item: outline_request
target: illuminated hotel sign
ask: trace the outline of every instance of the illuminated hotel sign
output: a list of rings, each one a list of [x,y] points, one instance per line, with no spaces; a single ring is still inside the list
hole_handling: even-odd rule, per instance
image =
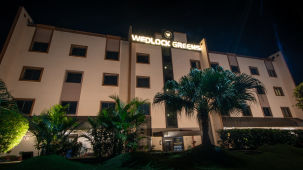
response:
[[[201,49],[200,45],[191,44],[185,43],[174,41],[169,40],[165,39],[160,39],[138,35],[131,34],[133,35],[131,35],[132,41],[134,41],[149,44],[153,45],[157,45],[167,47],[171,47],[183,49],[192,50],[201,51]]]

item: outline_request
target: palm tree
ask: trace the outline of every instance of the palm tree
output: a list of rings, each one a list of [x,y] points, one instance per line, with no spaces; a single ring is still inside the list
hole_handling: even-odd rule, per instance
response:
[[[247,101],[256,101],[253,92],[255,88],[263,88],[260,81],[246,74],[235,74],[228,70],[224,70],[220,67],[215,69],[209,68],[202,71],[195,69],[191,70],[189,74],[183,77],[177,82],[173,80],[169,81],[165,84],[164,91],[156,94],[154,98],[154,103],[165,103],[170,109],[176,113],[180,114],[183,109],[188,117],[192,117],[196,111],[197,113],[197,118],[199,122],[200,130],[202,127],[202,142],[203,146],[207,147],[211,146],[210,138],[208,134],[209,128],[209,115],[212,112],[216,112],[222,115],[227,115],[232,112],[237,111],[242,111],[247,108]]]
[[[105,157],[110,157],[119,154],[123,152],[128,152],[136,150],[140,137],[138,136],[137,129],[145,120],[145,115],[143,110],[141,109],[143,104],[147,104],[147,101],[142,101],[136,98],[125,104],[116,96],[110,96],[115,102],[115,107],[113,108],[102,109],[99,114],[96,118],[89,118],[88,120],[92,128],[88,132],[88,134],[81,135],[84,137],[90,142],[93,147],[95,154],[98,158]]]

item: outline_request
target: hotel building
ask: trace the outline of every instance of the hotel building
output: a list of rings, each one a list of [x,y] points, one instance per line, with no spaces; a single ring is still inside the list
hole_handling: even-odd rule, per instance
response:
[[[208,51],[206,42],[203,38],[200,43],[189,43],[185,33],[167,31],[162,33],[157,33],[151,37],[130,31],[129,38],[85,32],[45,25],[35,24],[25,9],[21,7],[14,21],[0,56],[0,77],[6,84],[11,94],[16,98],[19,109],[25,115],[37,115],[56,104],[69,104],[68,114],[84,122],[88,116],[96,116],[101,109],[112,106],[113,100],[108,96],[117,95],[125,102],[133,98],[147,99],[151,103],[144,106],[147,119],[146,123],[141,127],[140,132],[148,137],[141,143],[155,150],[172,151],[185,150],[201,144],[201,135],[196,117],[189,118],[183,113],[177,116],[169,112],[164,105],[152,105],[155,94],[163,90],[164,83],[168,80],[178,80],[189,72],[191,68],[202,69],[219,65],[225,69],[238,73],[245,73],[258,79],[264,84],[266,91],[256,90],[255,95],[257,102],[250,104],[248,110],[244,113],[234,113],[227,117],[222,117],[215,113],[211,114],[210,134],[212,135],[212,142],[217,146],[219,138],[217,131],[226,128],[288,128],[301,129],[303,125],[303,112],[294,106],[296,102],[293,96],[293,91],[295,84],[282,54],[277,52],[265,58],[258,58],[227,53]],[[34,147],[34,138],[29,132],[23,139],[21,143],[12,150],[10,154],[16,155],[34,151],[34,155],[38,154]],[[87,127],[86,122],[74,135],[84,132]],[[83,140],[85,147],[90,148],[89,144]]]

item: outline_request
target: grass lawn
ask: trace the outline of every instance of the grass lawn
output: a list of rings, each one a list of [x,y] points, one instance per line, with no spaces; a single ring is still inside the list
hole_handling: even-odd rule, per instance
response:
[[[30,159],[18,164],[5,167],[5,169],[35,170],[40,169],[46,170],[51,169],[59,170],[63,169],[66,170],[70,169],[74,170],[79,169],[94,169],[98,170],[105,169],[103,170],[112,169],[208,169],[270,169],[289,169],[293,170],[298,169],[303,169],[303,148],[296,148],[285,145],[278,145],[276,146],[264,146],[253,152],[233,151],[207,151],[197,147],[189,151],[177,153],[154,153],[140,152],[123,154],[106,161],[102,164],[96,165],[84,164],[67,160],[61,157],[55,155],[38,157]]]

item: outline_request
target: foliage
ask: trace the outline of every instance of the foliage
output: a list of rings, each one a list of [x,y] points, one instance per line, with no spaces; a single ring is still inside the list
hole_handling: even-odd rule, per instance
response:
[[[29,127],[29,124],[27,119],[22,116],[19,112],[15,110],[11,110],[4,108],[0,107],[0,153],[5,153],[13,148],[19,144],[26,133]]]
[[[8,91],[6,86],[4,82],[0,79],[0,107],[5,108],[12,110],[17,110],[17,106],[14,100],[14,99]]]
[[[7,89],[5,84],[1,79],[0,81],[0,153],[5,153],[13,148],[20,143],[23,137],[26,133],[29,127],[29,124],[27,119],[23,117],[23,115],[18,112],[17,104],[15,103],[14,99],[10,94]]]
[[[221,130],[220,132],[221,142],[221,146],[225,148],[242,149],[255,149],[261,146],[265,145],[286,144],[290,145],[303,147],[303,131],[301,130],[290,130],[268,129],[231,129],[229,130]]]
[[[127,104],[122,103],[119,98],[115,96],[110,96],[115,102],[115,109],[103,109],[96,118],[89,118],[89,122],[92,127],[92,129],[88,131],[88,135],[82,135],[89,140],[93,147],[94,153],[98,158],[105,157],[110,157],[114,155],[117,155],[123,152],[129,152],[137,149],[139,138],[137,132],[137,127],[145,121],[145,116],[139,108],[147,102],[136,99],[134,99]]]
[[[296,106],[301,109],[303,110],[303,82],[301,82],[294,90],[294,95],[297,101],[297,102]]]
[[[69,142],[68,137],[73,130],[79,125],[76,118],[68,117],[66,115],[66,111],[68,106],[55,105],[45,112],[38,116],[33,116],[30,122],[30,130],[35,136],[37,140],[36,144],[36,148],[41,152],[39,153],[43,155],[56,154],[66,154],[67,149],[64,147],[73,144],[78,144],[75,142]]]
[[[235,74],[228,70],[224,70],[220,67],[215,68],[217,69],[209,68],[202,71],[195,69],[191,70],[189,74],[183,77],[177,82],[173,80],[169,81],[165,84],[164,91],[156,94],[154,98],[154,103],[165,103],[172,111],[180,114],[183,109],[188,117],[193,117],[195,110],[197,113],[197,118],[200,123],[200,128],[202,128],[203,134],[202,141],[203,145],[210,146],[210,139],[208,134],[209,124],[209,114],[212,112],[217,112],[223,115],[226,115],[235,111],[243,111],[247,105],[247,101],[255,101],[253,91],[256,87],[263,89],[260,81],[246,74]]]

